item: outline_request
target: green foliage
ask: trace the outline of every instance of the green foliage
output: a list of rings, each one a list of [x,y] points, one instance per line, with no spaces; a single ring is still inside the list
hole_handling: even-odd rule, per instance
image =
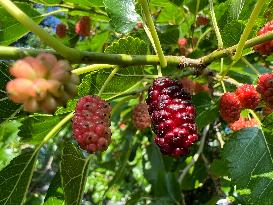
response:
[[[0,55],[0,204],[7,205],[43,205],[114,204],[120,202],[127,205],[169,205],[186,204],[216,204],[219,199],[225,199],[236,204],[272,205],[273,185],[273,163],[272,136],[273,114],[266,117],[263,111],[265,107],[263,100],[254,112],[243,110],[244,117],[256,117],[263,122],[261,127],[243,129],[237,132],[231,131],[228,124],[222,120],[219,114],[219,98],[226,91],[233,92],[239,84],[256,84],[259,74],[272,72],[272,55],[265,57],[253,52],[252,47],[244,50],[244,58],[231,67],[232,55],[229,50],[217,51],[218,43],[215,34],[208,0],[149,0],[149,7],[164,54],[169,56],[167,60],[173,64],[161,70],[164,76],[169,76],[178,80],[185,76],[193,83],[189,86],[183,85],[192,92],[192,101],[196,108],[196,121],[200,138],[205,139],[203,148],[203,139],[191,146],[189,155],[174,158],[163,155],[153,140],[154,134],[150,128],[141,131],[134,128],[132,121],[133,108],[140,102],[144,102],[150,85],[157,76],[157,65],[143,62],[157,60],[156,52],[143,15],[140,1],[127,0],[40,0],[23,1],[15,0],[17,6],[44,29],[55,37],[55,25],[45,25],[43,20],[54,6],[57,10],[52,14],[68,27],[67,35],[63,38],[50,39],[73,49],[69,50],[73,54],[100,53],[98,57],[86,59],[95,62],[107,53],[107,61],[110,65],[81,74],[77,97],[69,100],[65,107],[59,107],[52,116],[41,113],[23,113],[21,105],[10,102],[6,92],[6,83],[12,79],[7,68],[22,55],[29,54],[33,55],[41,49],[49,49],[47,40],[40,43],[37,30],[31,30],[22,25],[2,7],[0,7],[0,44],[2,49]],[[70,121],[79,97],[100,94],[101,98],[108,101],[112,106],[111,126],[112,134],[112,142],[104,153],[88,154],[79,147],[74,140]],[[236,45],[239,41],[257,1],[253,0],[213,0],[217,22],[225,48]],[[181,55],[192,59],[180,58],[187,61],[223,51],[228,55],[221,60],[211,55],[212,63],[203,69],[188,67],[181,70],[171,61]],[[256,36],[256,32],[267,22],[271,20],[273,15],[273,1],[266,0],[248,39]],[[75,32],[75,25],[81,16],[89,16],[91,20],[91,35],[87,37],[78,36]],[[13,45],[20,46],[22,42],[34,50],[19,49],[6,51],[4,46]],[[89,66],[85,64],[87,60],[83,58],[72,64],[73,69]],[[196,21],[200,16],[208,18],[208,24],[200,25]],[[183,46],[177,46],[178,38],[185,38],[188,43]],[[128,66],[124,63],[133,59],[135,64]],[[188,170],[182,182],[180,177],[184,170]],[[209,125],[210,129],[206,134],[203,129]],[[122,61],[123,65],[116,65],[117,61]],[[60,58],[64,53],[57,53]],[[109,62],[110,55],[113,62]],[[117,71],[112,77],[113,71]]]
[[[229,171],[231,176],[232,182],[237,186],[237,191],[244,199],[247,204],[256,204],[267,205],[272,204],[272,186],[273,175],[272,174],[273,164],[272,151],[272,136],[268,136],[264,135],[262,131],[258,128],[248,128],[243,130],[236,133],[234,137],[225,147],[224,151],[224,155],[228,162]]]
[[[0,177],[1,181],[0,188],[1,191],[0,196],[0,202],[3,204],[9,205],[16,204],[21,204],[24,200],[28,190],[28,187],[32,177],[34,169],[34,166],[38,153],[39,152],[30,150],[13,159],[7,167],[0,171]]]
[[[8,73],[8,66],[6,63],[2,62],[0,62],[0,69],[1,71],[0,75],[1,79],[0,84],[0,122],[2,122],[18,112],[19,112],[19,109],[20,105],[14,103],[9,100],[7,94],[5,90],[7,82],[11,80],[11,76]]]

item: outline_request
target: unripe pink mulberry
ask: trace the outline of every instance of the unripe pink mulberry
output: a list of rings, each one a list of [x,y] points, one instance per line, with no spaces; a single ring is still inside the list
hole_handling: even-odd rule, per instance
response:
[[[85,150],[90,153],[94,153],[100,151],[106,150],[111,140],[111,131],[109,127],[110,125],[110,118],[111,108],[109,104],[105,101],[96,96],[85,96],[80,99],[77,104],[74,118],[73,119],[73,132],[75,140],[77,141],[81,148]]]
[[[239,100],[235,93],[227,92],[220,98],[220,114],[221,116],[226,122],[231,123],[235,122],[235,121],[239,120],[240,116],[241,108],[242,108]]]
[[[270,55],[273,51],[273,40],[270,40],[265,42],[254,46],[254,50],[259,53],[263,55]],[[272,31],[273,31],[273,20],[265,24],[265,26],[260,29],[257,34],[259,36],[264,35],[269,32]]]

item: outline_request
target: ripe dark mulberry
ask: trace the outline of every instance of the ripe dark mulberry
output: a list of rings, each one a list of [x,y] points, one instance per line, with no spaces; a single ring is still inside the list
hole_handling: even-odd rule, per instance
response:
[[[133,109],[133,113],[132,117],[133,121],[133,125],[138,129],[143,130],[151,126],[151,120],[148,111],[148,107],[146,103],[140,103]]]
[[[198,140],[197,128],[196,126],[195,119],[196,115],[195,108],[191,102],[191,97],[183,88],[181,84],[167,77],[162,77],[155,80],[152,85],[149,89],[148,94],[147,104],[149,105],[149,111],[152,120],[153,130],[156,134],[155,142],[159,147],[162,153],[168,155],[172,156],[177,157],[181,155],[185,155],[189,152],[189,148],[192,144]]]
[[[110,120],[111,106],[105,101],[96,96],[85,96],[80,99],[77,104],[74,118],[73,119],[73,132],[75,140],[77,141],[81,148],[85,150],[90,153],[94,153],[100,151],[106,150],[111,140]]]
[[[90,21],[90,17],[86,16],[81,17],[80,19],[76,24],[75,28],[75,32],[81,36],[90,36],[91,32],[90,34],[91,26]]]
[[[240,116],[241,109],[241,105],[239,100],[235,93],[227,92],[221,97],[220,102],[220,114],[221,116],[226,122],[231,123],[236,121],[239,120]]]
[[[268,73],[261,75],[259,78],[256,89],[261,95],[262,99],[264,100],[266,104],[269,108],[273,109],[273,74],[271,73]]]
[[[259,53],[263,55],[270,55],[273,51],[273,40],[271,40],[254,46],[254,50]],[[259,30],[257,34],[258,36],[263,35],[270,31],[273,31],[273,20],[269,22],[264,26],[264,27]]]
[[[61,23],[57,25],[56,28],[56,35],[60,38],[64,38],[66,36],[67,30],[67,26],[65,24]]]
[[[260,97],[259,93],[258,93],[253,85],[245,84],[241,86],[240,86],[236,89],[235,93],[237,96],[241,104],[242,108],[254,109],[258,106],[260,101]]]

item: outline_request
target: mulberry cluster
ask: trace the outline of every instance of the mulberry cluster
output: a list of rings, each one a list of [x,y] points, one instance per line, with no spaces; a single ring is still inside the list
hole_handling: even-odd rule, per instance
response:
[[[65,105],[69,98],[73,98],[77,93],[77,85],[79,81],[78,77],[70,72],[72,68],[68,62],[64,60],[60,60],[58,61],[54,55],[46,53],[40,53],[36,58],[32,57],[26,57],[22,60],[18,60],[10,69],[10,73],[16,78],[8,82],[6,87],[9,97],[13,102],[18,103],[23,103],[25,111],[32,112],[42,111],[46,113],[51,113],[55,111],[58,105],[59,106]]]
[[[75,115],[73,119],[73,132],[75,140],[77,141],[81,148],[85,150],[90,153],[94,153],[100,151],[106,150],[111,140],[110,120],[111,106],[105,101],[96,96],[85,96],[78,101],[76,108]]]
[[[273,40],[271,40],[254,46],[254,50],[259,53],[263,55],[270,55],[273,51]],[[258,36],[263,35],[270,31],[273,31],[273,20],[265,24],[265,26],[260,29],[257,34]]]
[[[138,129],[143,130],[151,126],[151,120],[148,111],[148,107],[146,103],[140,103],[133,109],[133,113],[132,117],[133,121],[133,125]]]
[[[256,108],[259,104],[260,100],[260,96],[253,85],[244,84],[244,85],[238,87],[235,93],[231,92],[228,92],[223,95],[220,100],[220,114],[221,116],[226,122],[231,123],[235,122],[235,121],[239,120],[240,116],[241,109],[256,109]]]
[[[229,126],[233,131],[237,131],[241,129],[246,128],[252,127],[259,126],[259,123],[254,118],[248,119],[250,118],[246,118],[240,117],[239,120],[238,120],[234,122],[229,124]]]
[[[186,155],[188,152],[191,145],[198,140],[197,127],[195,121],[196,113],[195,108],[191,102],[191,96],[183,89],[182,85],[168,77],[162,77],[155,80],[152,85],[149,89],[147,103],[149,107],[149,113],[151,116],[153,127],[153,129],[157,136],[155,139],[155,143],[159,146],[162,153],[168,155],[177,157],[181,155]]]
[[[268,73],[264,74],[259,77],[256,90],[260,93],[262,98],[266,104],[269,108],[273,109],[273,73]]]
[[[65,24],[61,23],[57,25],[56,28],[56,35],[60,38],[64,38],[66,36],[67,30],[67,26]]]
[[[76,33],[81,36],[90,36],[91,32],[90,34],[91,27],[90,20],[91,22],[90,17],[86,16],[82,16],[84,17],[81,17],[79,21],[76,23],[75,30]]]

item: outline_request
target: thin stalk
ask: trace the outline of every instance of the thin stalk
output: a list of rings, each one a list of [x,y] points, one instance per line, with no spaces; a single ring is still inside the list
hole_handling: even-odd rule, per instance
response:
[[[124,66],[137,65],[159,65],[159,59],[157,55],[137,55],[115,54],[99,53],[83,51],[79,51],[81,58],[73,59],[68,58],[71,63],[82,64],[107,64]],[[201,68],[205,67],[215,60],[220,59],[224,57],[229,56],[235,51],[236,51],[237,45],[235,45],[230,47],[219,50],[218,49],[203,57],[198,59],[194,59],[178,56],[166,56],[167,64],[177,66],[181,63],[180,68],[190,67]],[[5,46],[0,46],[0,60],[15,60],[20,59],[27,56],[37,56],[40,52],[45,52],[53,54],[60,59],[65,58],[53,50],[45,49],[22,48]],[[273,39],[273,30],[264,35],[258,36],[251,39],[246,42],[244,48],[249,48]]]
[[[215,31],[217,40],[218,42],[218,48],[221,49],[223,48],[223,43],[220,31],[218,26],[217,21],[215,14],[213,3],[213,0],[209,0],[209,3],[211,16],[213,27]]]
[[[199,37],[194,49],[195,51],[197,49],[200,43],[203,39],[212,29],[210,28],[208,28],[205,32],[200,35],[202,36]]]
[[[112,79],[117,72],[119,71],[120,67],[118,67],[118,66],[114,68],[111,73],[106,80],[100,90],[98,94],[98,96],[101,96],[103,92],[108,84]]]
[[[49,46],[51,47],[66,58],[69,59],[75,59],[75,60],[80,58],[80,52],[75,49],[72,49],[67,47],[58,40],[52,36],[43,29],[38,25],[20,9],[12,2],[9,0],[0,0],[0,5],[12,16],[24,26],[28,29],[34,33]]]
[[[142,6],[144,15],[146,20],[147,25],[151,33],[155,47],[156,47],[156,52],[158,56],[161,67],[163,68],[167,67],[167,62],[164,55],[163,50],[162,50],[159,38],[157,34],[155,26],[149,10],[149,6],[147,2],[147,0],[139,0]],[[160,74],[160,71],[159,72]]]
[[[243,52],[244,47],[250,33],[251,32],[254,25],[255,21],[257,18],[265,2],[265,0],[258,0],[253,11],[252,12],[250,17],[247,23],[242,35],[241,34],[240,40],[237,47],[235,55],[233,57],[233,61],[236,62],[240,59]]]
[[[46,13],[40,16],[45,17],[49,16],[63,12],[68,12],[68,9],[58,9],[60,10],[56,10],[51,12]]]
[[[73,118],[74,114],[73,112],[71,113],[70,113],[64,118],[54,127],[53,128],[45,137],[42,142],[38,147],[37,150],[38,150],[53,137],[58,133],[63,126]]]
[[[85,74],[86,73],[99,70],[104,69],[111,68],[115,66],[116,65],[102,64],[94,64],[96,65],[92,65],[84,67],[78,68],[73,70],[72,73],[73,73],[77,75]]]
[[[244,57],[241,58],[244,63],[250,68],[251,68],[251,69],[255,74],[259,76],[260,74],[260,73],[248,60]]]
[[[249,109],[248,110],[248,111],[258,123],[259,125],[260,128],[262,124],[259,118],[253,110]]]
[[[201,138],[199,147],[197,152],[193,157],[191,162],[183,169],[182,173],[179,178],[178,180],[181,185],[186,175],[190,169],[198,160],[203,151],[204,147],[207,134],[209,130],[210,125],[207,125],[204,129],[202,134],[202,138]]]

